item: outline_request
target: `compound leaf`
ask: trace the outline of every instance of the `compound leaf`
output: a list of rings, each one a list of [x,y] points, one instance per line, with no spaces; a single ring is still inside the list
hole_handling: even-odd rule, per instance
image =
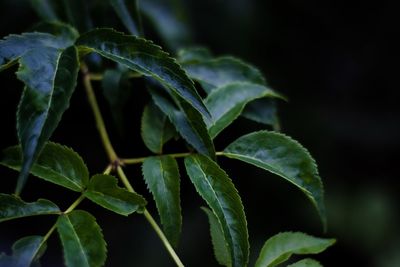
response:
[[[323,197],[323,188],[321,180],[318,173],[316,163],[307,150],[296,141],[280,133],[264,131],[259,131],[242,136],[232,143],[224,150],[223,155],[232,158],[240,160],[264,169],[278,175],[297,186],[303,191],[316,207],[320,215],[324,228],[326,227],[326,220],[325,207]]]
[[[4,194],[0,194],[0,222],[30,216],[41,215],[56,214],[60,214],[60,209],[55,204],[48,200],[40,199],[35,202],[28,203],[23,201],[18,196]]]
[[[47,142],[30,171],[33,175],[45,180],[78,192],[82,192],[88,184],[89,176],[88,169],[79,155],[70,148],[55,143]],[[20,146],[14,146],[4,150],[0,162],[0,164],[18,171],[21,169],[22,161],[22,152]]]
[[[44,237],[40,236],[28,236],[23,238],[22,238],[15,242],[12,247],[12,255],[10,256],[4,254],[0,254],[0,266],[9,267],[28,267],[38,263],[38,260],[44,252],[46,248],[45,243],[42,243]]]
[[[217,218],[222,230],[229,252],[233,267],[242,267],[247,265],[249,254],[249,248],[247,224],[242,204],[238,193],[232,182],[225,172],[212,160],[202,155],[194,155],[185,158],[185,164],[187,172],[198,193],[207,203]]]
[[[71,267],[79,266],[82,267],[92,267],[103,266],[105,262],[107,253],[106,246],[101,229],[96,222],[95,218],[86,211],[76,210],[67,214],[60,216],[57,222],[57,228],[63,247],[66,266]]]
[[[84,193],[85,196],[92,201],[97,204],[116,213],[127,216],[132,213],[136,211],[141,211],[147,203],[143,197],[136,193],[130,192],[122,188],[118,187],[116,178],[109,175],[99,174],[93,176],[90,180],[88,188]]]
[[[178,167],[175,159],[169,156],[161,156],[157,157],[148,157],[143,163],[142,168],[143,176],[148,188],[153,195],[164,230],[166,236],[174,246],[177,246],[181,232],[182,220],[180,200],[180,179]]]
[[[292,254],[317,254],[323,251],[335,243],[335,239],[326,239],[314,237],[300,232],[284,232],[276,235],[267,240],[264,245],[256,262],[255,267],[272,267],[277,265],[289,259]]]

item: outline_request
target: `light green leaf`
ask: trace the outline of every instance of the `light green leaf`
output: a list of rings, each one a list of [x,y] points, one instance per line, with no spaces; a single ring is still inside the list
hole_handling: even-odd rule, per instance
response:
[[[214,162],[208,158],[201,155],[194,155],[185,158],[185,164],[187,172],[197,191],[200,195],[207,203],[217,218],[221,226],[229,251],[232,264],[233,267],[242,267],[247,266],[249,254],[249,248],[247,224],[242,204],[238,193],[232,182],[225,172]]]
[[[59,19],[56,13],[51,0],[30,0],[31,5],[32,7],[40,18],[45,21],[58,21]]]
[[[105,262],[107,253],[106,246],[101,229],[96,222],[95,218],[90,213],[83,211],[77,210],[64,215],[60,216],[57,222],[57,229],[63,246],[65,262],[67,267],[92,267],[103,266]]]
[[[209,118],[209,114],[194,86],[193,82],[189,79],[184,71],[176,62],[177,61],[172,58],[158,46],[147,40],[133,36],[126,35],[120,32],[115,31],[111,29],[96,29],[84,34],[77,40],[76,44],[84,51],[91,52],[95,52],[109,59],[124,65],[131,69],[140,73],[146,76],[151,76],[165,86],[180,96],[191,105],[205,116]]]
[[[132,35],[139,35],[139,31],[137,26],[131,15],[132,11],[132,10],[136,9],[136,1],[128,1],[128,4],[126,0],[110,0],[110,3],[113,8],[120,19],[124,25],[129,31]],[[128,6],[130,7],[132,8],[128,8]]]
[[[23,238],[22,238],[17,241],[13,244],[12,250],[13,252],[11,256],[8,256],[4,254],[0,254],[0,266],[7,267],[28,267],[39,262],[37,261],[44,252],[46,248],[45,242],[42,245],[43,237],[41,236],[28,236]]]
[[[231,57],[218,57],[220,58],[207,59],[207,60],[183,63],[182,65],[192,79],[197,80],[202,86],[205,91],[209,93],[215,88],[224,86],[234,82],[247,82],[262,85],[266,84],[263,76],[259,70],[252,66],[238,59]]]
[[[87,191],[84,192],[84,195],[89,199],[95,203],[103,207],[119,214],[127,216],[132,213],[136,211],[140,211],[144,208],[147,203],[143,197],[136,193],[130,192],[122,188],[118,187],[117,182],[118,181],[115,177],[108,175],[99,174],[93,176],[90,181]]]
[[[292,254],[317,254],[323,251],[335,243],[335,239],[328,239],[318,238],[299,232],[284,232],[276,235],[267,240],[264,245],[256,262],[255,267],[272,267],[277,265],[289,259]]]
[[[45,180],[70,189],[74,191],[81,192],[84,190],[88,183],[89,177],[88,169],[79,155],[70,148],[54,143],[47,143],[44,147],[30,171],[33,175]],[[21,169],[22,160],[21,158],[22,152],[20,146],[16,146],[5,149],[0,160],[0,164],[18,171]]]
[[[280,176],[297,186],[303,191],[316,207],[320,215],[324,228],[326,227],[326,218],[322,183],[318,173],[316,163],[307,150],[296,141],[280,133],[264,131],[259,131],[242,136],[232,143],[223,151],[223,155],[232,158],[240,160],[264,169]]]
[[[180,108],[164,94],[162,94],[161,90],[156,90],[149,86],[149,90],[155,103],[167,116],[176,129],[184,139],[200,153],[207,155],[212,158],[215,158],[215,150],[202,116],[194,109],[190,105],[183,102],[180,103]]]
[[[141,121],[141,135],[145,145],[150,150],[154,153],[158,154],[162,154],[163,145],[175,136],[176,132],[173,126],[167,117],[154,103],[149,103],[151,104],[146,105],[144,109]]]
[[[214,254],[219,264],[225,266],[232,266],[230,255],[229,251],[228,250],[227,244],[225,241],[223,232],[220,224],[217,217],[215,215],[211,210],[205,207],[202,207],[202,209],[207,215],[209,220],[211,240],[213,245]]]
[[[61,210],[55,204],[48,200],[44,199],[39,199],[38,201],[29,203],[25,202],[18,197],[13,195],[1,194],[0,192],[0,222],[30,216],[40,215],[59,214]]]
[[[178,54],[178,61],[183,64],[191,64],[209,60],[213,57],[211,53],[207,48],[203,47],[189,47],[191,48],[187,48],[179,50],[177,54]]]
[[[305,259],[304,259],[289,265],[286,267],[323,267],[319,262],[313,259],[307,258]]]
[[[281,97],[272,90],[264,86],[260,85],[245,83],[232,83],[213,90],[207,97],[205,101],[206,106],[210,112],[212,117],[208,127],[211,138],[215,138],[220,132],[234,121],[241,113],[246,104],[256,99],[266,97]]]
[[[169,156],[162,156],[158,157],[148,157],[143,163],[142,168],[143,176],[149,190],[152,194],[154,198],[165,234],[170,242],[176,247],[178,244],[180,236],[182,224],[182,220],[180,200],[180,179],[178,167],[175,159]]]

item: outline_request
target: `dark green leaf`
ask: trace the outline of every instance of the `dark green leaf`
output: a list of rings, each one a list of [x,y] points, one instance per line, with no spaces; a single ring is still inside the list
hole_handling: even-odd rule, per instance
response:
[[[148,187],[154,198],[158,210],[165,234],[170,242],[175,246],[177,246],[181,232],[182,220],[180,201],[180,179],[178,167],[175,159],[169,156],[161,156],[159,157],[148,157],[144,162],[142,166],[143,177]]]
[[[211,240],[213,245],[214,254],[219,264],[225,266],[232,266],[230,255],[224,236],[222,229],[217,217],[215,215],[211,210],[205,207],[202,207],[202,209],[207,215],[209,220]]]
[[[131,94],[131,84],[129,80],[129,71],[125,69],[117,69],[113,70],[106,70],[103,75],[102,84],[103,93],[110,107],[110,110],[118,131],[122,137],[125,131],[124,126],[124,109],[125,105],[129,102],[129,98]]]
[[[325,207],[323,197],[323,188],[321,180],[318,173],[316,163],[307,150],[296,141],[282,134],[274,132],[261,131],[242,136],[231,144],[224,150],[223,155],[232,158],[240,160],[277,174],[295,185],[303,191],[316,207],[319,213],[324,226],[326,228],[326,220]]]
[[[14,243],[12,249],[13,253],[10,257],[4,254],[0,254],[0,266],[5,267],[28,267],[38,262],[38,259],[44,251],[46,247],[45,244],[42,244],[43,236],[28,236],[18,240]]]
[[[317,254],[323,251],[335,243],[335,239],[328,239],[318,238],[299,232],[284,232],[276,235],[267,240],[264,245],[256,262],[255,267],[272,267],[277,265],[289,259],[292,254]]]
[[[42,199],[37,200],[39,201],[29,203],[22,201],[19,197],[13,196],[15,195],[0,194],[0,222],[23,217],[39,215],[57,214],[61,213],[59,209],[55,204],[48,200]]]
[[[289,265],[286,267],[322,267],[322,265],[317,261],[313,259],[307,258],[305,259],[304,259]]]
[[[69,23],[79,30],[79,32],[85,32],[92,28],[92,24],[89,10],[88,1],[74,0],[63,0],[63,4],[65,12],[66,12]]]
[[[145,1],[140,1],[139,7],[142,12],[150,21],[153,25],[155,29],[162,39],[171,50],[176,50],[181,47],[186,46],[190,43],[191,38],[191,34],[184,17],[184,11],[181,11],[182,7],[176,7],[177,11],[172,8],[178,1],[174,0],[170,1],[160,0],[147,0]]]
[[[30,0],[31,5],[40,18],[45,21],[58,21],[59,19],[52,4],[52,1],[50,0]]]
[[[129,31],[132,35],[139,35],[139,31],[137,26],[131,15],[131,10],[132,10],[136,9],[135,2],[137,1],[128,1],[128,4],[126,0],[110,0],[110,3],[120,19],[124,25]],[[128,5],[131,5],[131,8],[128,8]]]
[[[202,47],[192,47],[190,48],[182,49],[178,51],[178,61],[181,63],[185,64],[196,63],[204,61],[209,60],[212,58],[211,52],[206,48]]]
[[[141,196],[136,193],[130,192],[122,188],[118,187],[117,182],[118,181],[115,177],[108,175],[99,174],[92,177],[89,184],[88,190],[83,193],[87,198],[99,205],[103,207],[119,214],[127,216],[132,213],[136,211],[141,211],[147,203],[145,199]]]
[[[105,262],[107,253],[105,240],[104,241],[101,229],[96,222],[95,218],[90,214],[84,211],[77,210],[65,215],[60,216],[57,222],[57,229],[63,246],[65,262],[68,267],[92,267],[103,266]]]
[[[20,67],[17,73],[18,78],[24,82],[26,86],[19,105],[17,115],[17,130],[23,153],[23,162],[17,186],[16,192],[19,193],[22,189],[25,183],[30,169],[40,151],[59,123],[64,112],[69,106],[69,102],[76,85],[76,81],[79,68],[79,63],[76,47],[70,47],[60,53],[59,49],[43,47],[28,51],[20,60]]]
[[[265,98],[261,99],[257,99],[248,104],[244,109],[241,115],[246,118],[262,124],[271,125],[275,131],[280,131],[280,125],[277,112],[277,107],[275,99]]]
[[[37,160],[33,165],[30,171],[32,174],[47,181],[54,183],[72,190],[80,192],[84,190],[88,183],[89,175],[87,168],[80,156],[71,149],[61,145],[53,143],[47,143],[39,155]],[[20,146],[14,146],[4,150],[0,162],[0,164],[19,171],[21,168],[21,156],[22,154]]]
[[[165,114],[153,103],[149,103],[151,104],[146,105],[144,109],[141,121],[141,135],[146,147],[154,153],[158,154],[162,154],[163,145],[175,136],[176,131]]]
[[[97,29],[82,35],[76,42],[78,46],[85,51],[90,51],[98,53],[103,56],[126,66],[131,69],[140,73],[146,76],[151,76],[165,86],[180,96],[205,116],[209,118],[209,114],[200,97],[196,91],[193,82],[188,78],[186,74],[173,58],[172,58],[158,46],[147,40],[133,36],[126,35],[122,33],[109,29]]]
[[[237,267],[243,267],[247,265],[249,254],[249,244],[248,239],[247,224],[242,204],[238,193],[232,182],[225,172],[214,162],[208,158],[201,155],[194,155],[185,158],[185,164],[187,172],[196,189],[203,199],[205,200],[216,216],[221,226],[230,254],[232,266]]]
[[[168,117],[171,122],[182,137],[200,153],[207,155],[214,159],[215,153],[214,146],[208,133],[206,126],[200,113],[199,113],[189,105],[182,101],[179,108],[166,96],[162,94],[161,90],[156,90],[151,87],[149,87],[150,92],[155,103]]]
[[[246,104],[255,99],[266,97],[281,97],[272,90],[264,86],[246,83],[232,83],[213,90],[205,100],[206,107],[207,107],[211,114],[211,121],[208,127],[211,138],[215,138],[220,132],[234,121],[241,113]]]
[[[52,34],[52,35],[57,36],[62,39],[67,41],[68,43],[73,44],[78,37],[79,35],[78,31],[73,27],[68,24],[67,24],[60,22],[41,22],[32,27],[33,31]]]
[[[261,85],[265,85],[265,79],[259,70],[248,64],[241,61],[241,60],[231,57],[221,57],[217,58],[201,61],[190,62],[182,64],[185,70],[186,70],[190,77],[198,81],[206,92],[209,93],[214,89],[235,82],[247,82]]]

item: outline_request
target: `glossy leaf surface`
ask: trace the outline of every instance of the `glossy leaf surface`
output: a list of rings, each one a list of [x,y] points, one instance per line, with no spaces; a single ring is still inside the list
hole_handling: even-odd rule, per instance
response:
[[[247,265],[249,254],[249,246],[248,239],[247,224],[242,203],[238,193],[232,182],[225,172],[214,162],[208,158],[201,155],[193,155],[185,158],[185,164],[187,172],[197,191],[200,195],[207,203],[217,218],[221,226],[230,254],[232,266],[237,267],[242,267]]]
[[[216,259],[219,264],[224,266],[228,266],[228,267],[232,265],[229,251],[228,250],[227,244],[225,241],[224,234],[223,232],[220,224],[217,217],[215,215],[211,210],[205,207],[202,207],[202,209],[206,214],[208,217],[209,222],[210,226],[210,231],[211,239],[213,247],[214,254]]]
[[[19,267],[40,266],[38,263],[38,259],[44,251],[46,247],[44,243],[44,245],[42,245],[43,236],[28,236],[23,238],[22,238],[17,241],[13,244],[12,251],[12,255],[10,256],[4,254],[0,254],[0,266],[5,267]]]
[[[335,243],[335,239],[328,239],[318,238],[299,232],[284,232],[276,235],[267,240],[264,245],[256,262],[255,267],[272,267],[277,265],[289,259],[292,254],[315,254],[319,253],[323,251],[327,248]]]
[[[44,147],[30,171],[33,175],[45,180],[70,189],[74,191],[80,192],[84,190],[88,183],[89,177],[88,169],[79,155],[70,148],[54,143],[47,143]],[[19,171],[21,168],[22,160],[21,156],[22,152],[20,146],[14,146],[4,150],[0,163],[0,164]]]
[[[39,215],[58,214],[60,213],[60,209],[55,204],[48,200],[42,199],[37,200],[36,202],[32,202],[28,203],[13,195],[0,194],[0,222],[19,218],[23,217]]]
[[[323,197],[323,188],[321,180],[318,173],[316,163],[307,150],[296,141],[284,135],[274,132],[260,131],[245,135],[239,138],[231,144],[224,150],[223,155],[249,163],[278,175],[292,183],[298,187],[303,191],[316,207],[319,213],[324,226],[326,226],[326,220],[325,207]]]
[[[176,131],[166,115],[153,103],[149,103],[151,104],[146,105],[143,112],[141,122],[141,136],[144,143],[148,149],[154,153],[158,154],[162,154],[163,145],[175,136]]]
[[[143,163],[142,168],[143,176],[147,186],[154,198],[165,234],[170,242],[175,246],[177,246],[181,232],[182,222],[180,199],[180,177],[177,163],[175,159],[169,156],[161,156],[157,157],[148,157]]]
[[[92,215],[84,211],[77,210],[70,213],[60,216],[57,222],[57,228],[63,247],[65,262],[67,267],[96,267],[104,265],[106,258],[106,244],[103,238],[102,232],[95,219]]]
[[[118,186],[117,182],[118,182],[117,178],[109,175],[98,174],[92,177],[89,184],[87,191],[84,192],[84,195],[89,199],[95,203],[103,207],[119,214],[127,216],[132,213],[136,211],[141,211],[147,203],[145,199],[141,196],[136,193],[130,192]]]

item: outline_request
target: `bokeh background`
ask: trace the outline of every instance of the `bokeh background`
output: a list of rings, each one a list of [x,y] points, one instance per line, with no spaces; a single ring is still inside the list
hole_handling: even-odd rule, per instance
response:
[[[259,67],[265,75],[270,86],[288,97],[290,102],[278,104],[283,131],[307,147],[316,160],[325,186],[329,228],[327,234],[323,233],[316,212],[301,192],[279,178],[242,163],[221,159],[220,163],[228,172],[236,184],[244,203],[249,226],[252,265],[265,239],[281,231],[303,231],[311,234],[337,238],[337,244],[316,258],[326,266],[362,266],[393,267],[400,266],[400,225],[398,172],[400,144],[398,65],[397,49],[394,40],[399,34],[398,10],[395,1],[359,1],[329,0],[323,1],[215,0],[183,1],[185,18],[189,26],[193,43],[207,46],[217,55],[234,55]],[[120,217],[84,201],[81,207],[89,210],[96,216],[108,243],[109,256],[106,266],[174,266],[154,233],[141,216]],[[83,90],[79,85],[61,124],[51,139],[72,147],[83,156],[92,173],[101,172],[107,164]],[[216,266],[209,239],[207,218],[199,208],[203,204],[186,177],[182,175],[183,236],[178,252],[187,266]],[[144,104],[149,98],[140,82],[134,82],[131,99],[132,104],[124,109],[127,129],[123,137],[111,129],[112,138],[121,155],[130,157],[150,155],[141,141],[139,133],[140,117]],[[15,113],[22,86],[11,70],[0,73],[1,149],[17,143],[15,128]],[[0,0],[0,36],[27,31],[38,19],[26,0]],[[12,242],[26,235],[47,233],[55,218],[29,218],[2,223],[0,227],[0,250],[9,253]],[[40,197],[52,199],[64,209],[78,196],[38,179],[30,179],[22,197],[30,202]],[[217,149],[221,149],[241,134],[264,127],[239,119],[217,139]],[[49,241],[49,247],[41,262],[44,267],[62,266],[62,254],[58,239],[55,234]],[[13,193],[17,173],[0,167],[1,192]],[[139,167],[128,167],[128,173],[136,189],[151,199],[141,179]],[[150,26],[146,31],[146,36],[162,44],[162,40]],[[173,142],[167,146],[167,151],[182,151],[184,146]],[[108,114],[108,107],[99,93],[102,110]],[[115,17],[111,9],[97,16]],[[110,115],[105,115],[109,128],[114,129]],[[154,204],[150,203],[149,209],[156,214]]]

